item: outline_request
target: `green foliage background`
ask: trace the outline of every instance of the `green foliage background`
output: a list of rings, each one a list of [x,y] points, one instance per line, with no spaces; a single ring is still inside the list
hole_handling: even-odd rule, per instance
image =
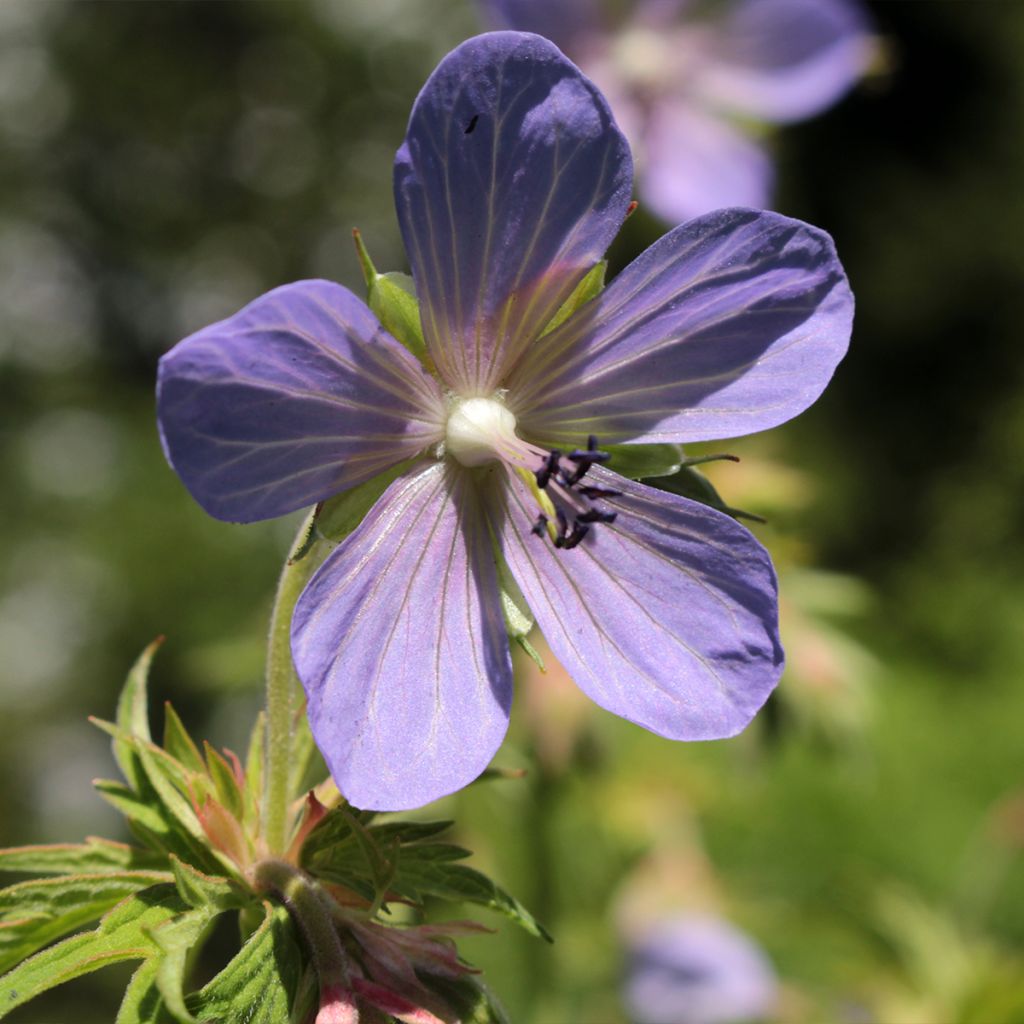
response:
[[[659,909],[712,905],[756,935],[787,982],[779,1017],[795,1021],[1024,1021],[1024,785],[1021,751],[1024,746],[1024,363],[1020,338],[1024,316],[1024,6],[1008,3],[875,3],[890,66],[828,114],[779,137],[780,209],[833,232],[859,301],[853,349],[823,400],[770,437],[729,444],[745,461],[715,477],[725,496],[772,519],[759,532],[785,566],[814,565],[861,580],[872,599],[829,640],[871,652],[846,673],[867,692],[865,711],[836,731],[844,704],[825,701],[811,726],[795,695],[730,744],[675,746],[595,711],[553,730],[568,751],[547,763],[521,699],[502,764],[528,768],[526,779],[496,782],[447,803],[482,864],[537,912],[557,937],[553,949],[504,928],[466,947],[519,1022],[617,1022],[622,935],[640,899]],[[153,422],[154,360],[175,341],[278,283],[315,275],[361,286],[349,230],[359,225],[380,269],[406,269],[390,197],[390,167],[413,98],[439,57],[477,28],[472,8],[455,0],[173,2],[6,0],[0,17],[0,844],[70,839],[119,827],[88,786],[91,776],[110,774],[107,740],[83,719],[109,713],[128,664],[154,635],[168,635],[152,684],[200,734],[221,745],[240,745],[259,703],[262,644],[274,578],[295,524],[229,527],[205,518],[163,462]],[[110,1021],[121,974],[111,970],[10,1016],[13,1023]],[[613,272],[663,230],[640,210],[612,251]]]

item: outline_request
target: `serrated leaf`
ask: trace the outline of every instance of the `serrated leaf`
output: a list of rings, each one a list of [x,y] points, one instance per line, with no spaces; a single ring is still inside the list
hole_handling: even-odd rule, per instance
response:
[[[148,716],[147,684],[149,671],[154,655],[164,641],[162,637],[155,640],[145,648],[130,670],[118,701],[115,722],[126,737],[137,737],[147,741],[151,739]],[[125,778],[131,786],[138,788],[141,772],[135,753],[124,740],[115,737],[113,744],[114,756]]]
[[[205,772],[205,766],[198,748],[171,704],[167,702],[164,707],[165,712],[163,742],[163,749],[191,772],[200,773]]]
[[[158,853],[121,843],[90,836],[83,844],[49,844],[0,849],[0,872],[22,872],[36,874],[69,874],[111,871],[159,869],[167,867],[166,859]]]
[[[246,755],[245,767],[246,805],[245,822],[249,827],[250,834],[254,834],[259,817],[263,794],[266,722],[266,713],[261,710],[258,715],[251,734]]]
[[[239,888],[227,878],[203,873],[172,855],[170,861],[173,877],[178,891],[184,901],[193,908],[207,907],[219,912],[231,909],[241,909],[248,901]]]
[[[213,783],[218,800],[230,813],[239,818],[243,816],[244,801],[238,778],[232,768],[223,757],[208,742],[204,742],[204,750],[210,777]]]
[[[27,881],[0,890],[0,972],[4,971],[49,943],[97,920],[125,897],[156,884],[168,881],[171,877],[168,872],[130,871],[117,873],[84,874]]]
[[[293,925],[285,908],[267,903],[265,919],[229,964],[200,991],[186,999],[187,1008],[202,1024],[223,1024],[228,1021],[249,1024],[289,1024],[290,1008],[295,995],[303,963]]]
[[[552,938],[543,926],[512,896],[480,872],[465,865],[431,856],[429,846],[413,847],[404,850],[391,886],[393,890],[409,898],[420,901],[425,894],[456,902],[468,902],[487,907],[500,913],[534,935],[551,942]]]
[[[358,486],[350,489],[322,503],[316,518],[316,528],[324,539],[337,544],[356,528],[389,484],[408,469],[411,460],[407,460]]]
[[[107,913],[95,930],[73,936],[34,955],[0,978],[0,1017],[52,988],[113,963],[151,957],[157,950],[148,934],[148,930],[188,910],[171,884],[162,884],[139,892],[123,900]]]
[[[566,320],[581,307],[601,292],[604,287],[607,268],[607,260],[602,260],[592,267],[559,309],[542,334],[547,334]]]
[[[179,1024],[197,1024],[185,1004],[184,986],[191,952],[195,949],[214,914],[211,908],[203,907],[178,916],[150,930],[150,937],[160,952],[153,958],[156,965],[156,984],[167,1009]]]
[[[120,1005],[115,1024],[161,1024],[166,1018],[162,996],[156,983],[158,963],[155,959],[144,962],[134,973]]]
[[[668,476],[678,473],[684,464],[685,458],[682,445],[671,443],[657,443],[655,444],[635,444],[601,445],[601,450],[610,454],[609,467],[617,473],[630,479],[641,479]]]

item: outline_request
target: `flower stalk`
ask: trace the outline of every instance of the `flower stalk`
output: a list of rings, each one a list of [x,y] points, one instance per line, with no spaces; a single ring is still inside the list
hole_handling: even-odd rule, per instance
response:
[[[293,759],[295,712],[300,699],[301,687],[293,665],[290,642],[290,626],[295,605],[303,589],[326,555],[327,545],[313,537],[315,509],[302,523],[279,579],[271,616],[266,667],[266,707],[267,723],[266,778],[262,819],[264,842],[270,855],[282,855],[289,841],[290,772]]]

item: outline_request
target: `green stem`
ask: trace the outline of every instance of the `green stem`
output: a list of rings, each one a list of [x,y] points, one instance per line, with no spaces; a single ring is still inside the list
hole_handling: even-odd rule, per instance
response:
[[[257,891],[273,893],[279,897],[299,927],[306,941],[322,992],[331,987],[345,989],[349,983],[348,961],[331,913],[330,899],[310,876],[292,865],[276,859],[269,859],[257,863],[252,870],[252,880]]]
[[[284,853],[289,837],[290,774],[293,758],[294,724],[301,688],[293,666],[290,643],[291,620],[296,602],[309,579],[326,555],[327,545],[317,541],[310,542],[314,512],[303,523],[280,577],[271,616],[266,671],[266,712],[267,718],[266,779],[262,820],[266,850],[272,855]]]

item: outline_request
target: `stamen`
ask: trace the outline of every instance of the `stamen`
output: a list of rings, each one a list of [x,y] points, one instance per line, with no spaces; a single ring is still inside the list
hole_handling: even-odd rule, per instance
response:
[[[589,499],[607,498],[618,497],[622,495],[622,492],[607,488],[588,485],[578,488],[578,492],[585,497]]]
[[[534,525],[531,529],[531,534],[542,537],[546,531],[548,519],[542,512],[537,518]]]
[[[617,511],[604,511],[597,509],[591,509],[576,516],[576,522],[580,524],[603,523],[612,523],[617,519]]]

